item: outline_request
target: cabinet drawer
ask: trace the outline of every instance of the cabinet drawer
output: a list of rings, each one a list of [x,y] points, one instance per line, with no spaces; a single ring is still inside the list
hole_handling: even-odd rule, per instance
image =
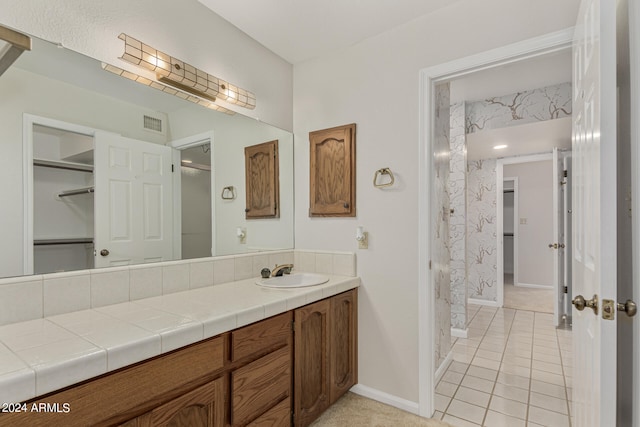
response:
[[[263,354],[280,346],[284,346],[290,342],[292,334],[292,312],[287,312],[245,327],[232,332],[231,337],[231,360],[236,361],[255,354],[256,355]]]
[[[290,395],[291,389],[291,347],[287,346],[265,356],[231,373],[231,384],[232,388],[231,405],[232,410],[231,419],[233,425],[244,425],[265,412]]]
[[[290,398],[287,398],[279,403],[264,414],[246,426],[248,427],[279,427],[290,426],[291,420],[291,413]]]

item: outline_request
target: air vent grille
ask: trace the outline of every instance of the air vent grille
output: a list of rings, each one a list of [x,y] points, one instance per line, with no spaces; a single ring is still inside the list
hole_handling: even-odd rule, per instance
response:
[[[155,132],[161,133],[163,132],[162,125],[162,121],[163,120],[145,115],[144,116],[144,128]]]

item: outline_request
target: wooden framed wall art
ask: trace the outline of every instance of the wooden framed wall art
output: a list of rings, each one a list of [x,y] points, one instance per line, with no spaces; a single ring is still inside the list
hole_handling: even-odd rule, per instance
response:
[[[310,204],[309,217],[356,217],[355,160],[355,144],[356,124],[350,124],[328,129],[315,131],[309,133],[310,147]]]
[[[246,192],[246,207],[245,209],[246,219],[269,218],[279,218],[279,173],[278,140],[274,140],[266,143],[245,147],[245,170]]]

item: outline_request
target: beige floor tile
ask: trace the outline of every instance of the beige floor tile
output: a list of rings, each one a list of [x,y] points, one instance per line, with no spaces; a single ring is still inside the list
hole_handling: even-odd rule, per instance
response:
[[[451,397],[435,393],[434,398],[435,406],[435,410],[443,412],[445,412],[451,401]]]
[[[568,407],[566,399],[561,399],[546,395],[534,392],[531,392],[529,404],[537,407],[549,410],[563,414],[568,415]]]
[[[455,427],[479,427],[479,424],[472,423],[468,421],[452,416],[446,413],[442,419],[442,420],[450,424]]]
[[[462,363],[454,361],[449,365],[448,371],[451,371],[459,373],[465,374],[468,368],[469,364],[465,363]]]
[[[443,375],[442,380],[453,384],[459,384],[462,380],[464,376],[465,375],[456,372],[450,371],[448,371]]]
[[[493,392],[494,395],[513,400],[523,403],[527,403],[529,398],[529,392],[528,390],[512,386],[508,386],[500,383],[496,383]]]
[[[486,417],[484,425],[486,427],[525,427],[525,421],[523,420],[490,410],[489,410]]]
[[[485,359],[476,355],[473,360],[472,359],[471,365],[490,369],[494,370],[498,370],[500,367],[501,362],[498,360]]]
[[[533,354],[533,359],[542,361],[550,363],[555,363],[559,364],[561,363],[561,359],[558,355],[539,353],[540,352]]]
[[[493,381],[486,380],[468,375],[466,375],[460,384],[463,386],[487,393],[491,393],[494,385]]]
[[[444,415],[445,414],[439,411],[435,411],[433,416],[432,418],[439,420],[441,420]]]
[[[446,413],[471,422],[478,424],[482,424],[486,410],[486,408],[481,407],[461,401],[455,399],[452,400]]]
[[[513,386],[525,389],[529,389],[530,379],[528,378],[502,372],[498,375],[497,382],[506,385]]]
[[[537,370],[538,369],[532,369],[531,374],[531,378],[534,379],[545,382],[561,386],[565,386],[565,379],[563,375],[554,374],[549,372]]]
[[[502,364],[499,371],[509,374],[517,375],[522,377],[529,378],[531,375],[531,371],[529,367],[512,365],[507,362]]]
[[[532,364],[532,368],[535,369],[552,373],[561,375],[563,374],[562,365],[560,364],[552,363],[536,360],[534,360]]]
[[[477,354],[476,352],[476,357],[481,357],[487,359],[499,361],[502,359],[504,353],[492,351],[490,350],[478,349]]]
[[[566,397],[566,391],[565,387],[560,386],[532,379],[531,384],[531,391],[562,399]]]
[[[462,354],[453,352],[453,360],[462,363],[470,363],[473,358],[473,355]]]
[[[530,406],[529,411],[529,421],[543,425],[557,427],[569,427],[569,416],[533,406]]]
[[[481,378],[492,381],[495,381],[498,374],[498,371],[494,369],[490,369],[471,365],[467,371],[467,375],[475,376],[476,377]]]
[[[440,381],[440,382],[436,388],[436,392],[445,396],[452,397],[455,393],[459,385],[455,384],[449,383],[445,381]]]
[[[455,395],[455,399],[459,400],[479,406],[484,407],[488,406],[491,394],[465,387],[460,387],[457,391]]]
[[[489,409],[500,413],[521,419],[525,421],[527,414],[527,404],[523,403],[497,396],[493,396],[490,403]]]

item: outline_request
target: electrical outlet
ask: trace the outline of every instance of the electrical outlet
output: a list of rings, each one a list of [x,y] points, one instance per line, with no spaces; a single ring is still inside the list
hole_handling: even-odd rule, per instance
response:
[[[527,223],[527,218],[520,218],[520,225],[526,225]]]
[[[358,241],[358,245],[359,249],[368,249],[368,232],[363,232],[364,239]]]

